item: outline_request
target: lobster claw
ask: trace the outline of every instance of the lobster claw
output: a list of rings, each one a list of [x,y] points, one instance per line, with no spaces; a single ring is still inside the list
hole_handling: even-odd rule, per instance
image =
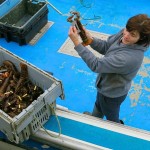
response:
[[[71,16],[67,18],[67,22],[71,22],[72,24],[73,20],[72,20],[74,16],[73,14],[72,16]]]
[[[71,16],[67,19],[67,21],[72,23],[72,25],[76,27],[77,31],[79,34],[83,42],[84,47],[85,46],[89,45],[86,43],[88,43],[88,39],[82,24],[81,24],[80,20],[80,16],[79,12],[75,12],[77,11],[73,12],[69,12],[73,15]]]
[[[68,16],[67,22],[71,22],[71,23],[77,19],[79,20],[80,18],[80,13],[75,11],[71,11],[70,13],[72,14],[69,18]]]

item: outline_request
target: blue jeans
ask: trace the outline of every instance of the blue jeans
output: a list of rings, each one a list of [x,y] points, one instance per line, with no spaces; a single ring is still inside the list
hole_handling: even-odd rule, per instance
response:
[[[110,98],[103,95],[98,92],[97,91],[97,96],[94,108],[92,114],[92,116],[99,117],[99,118],[103,118],[105,116],[107,120],[113,121],[119,123],[120,123],[119,117],[120,107],[121,104],[125,99],[127,95],[127,94],[123,96],[115,98]]]

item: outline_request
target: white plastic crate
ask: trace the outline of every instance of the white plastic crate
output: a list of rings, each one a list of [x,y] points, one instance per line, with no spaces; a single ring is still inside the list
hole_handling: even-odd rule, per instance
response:
[[[5,0],[4,2],[0,4],[0,18],[6,14],[7,13],[20,2],[22,1],[20,0]]]
[[[3,61],[6,60],[13,62],[19,72],[20,70],[20,62],[21,62],[25,63],[28,67],[28,76],[30,81],[40,87],[44,90],[44,93],[42,94],[35,100],[25,109],[18,115],[13,118],[7,115],[4,111],[0,110],[0,131],[1,131],[6,135],[9,140],[16,143],[20,143],[28,139],[31,134],[35,132],[41,127],[40,124],[42,124],[46,123],[49,118],[51,114],[51,110],[49,105],[51,104],[55,110],[56,98],[61,97],[59,98],[64,99],[64,94],[62,82],[49,74],[43,71],[32,65],[26,61],[17,56],[5,49],[1,47],[0,48],[0,65],[2,65]]]

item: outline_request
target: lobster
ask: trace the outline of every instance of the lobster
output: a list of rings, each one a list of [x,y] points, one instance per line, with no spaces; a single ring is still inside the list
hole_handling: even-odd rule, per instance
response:
[[[83,42],[83,45],[88,45],[87,42],[88,44],[88,39],[86,35],[85,30],[84,31],[83,26],[80,21],[80,16],[79,12],[70,12],[72,15],[71,16],[67,18],[67,22],[71,22],[73,26],[75,26]]]

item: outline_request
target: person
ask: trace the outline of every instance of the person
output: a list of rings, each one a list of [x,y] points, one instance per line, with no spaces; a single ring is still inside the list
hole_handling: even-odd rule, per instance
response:
[[[77,31],[76,27],[72,26],[70,28],[68,34],[70,38],[74,44],[74,48],[78,53],[83,60],[92,71],[98,74],[96,82],[97,94],[95,104],[93,109],[92,116],[102,118],[105,116],[107,120],[123,124],[123,121],[119,119],[120,107],[122,103],[125,99],[131,86],[131,82],[136,75],[142,63],[144,57],[144,53],[148,48],[150,44],[150,18],[145,14],[139,14],[129,18],[126,24],[126,27],[116,34],[109,36],[107,40],[102,40],[91,36],[89,32],[84,28],[87,38],[88,39],[86,43],[81,42],[79,35]],[[85,46],[90,45],[92,49],[104,55],[104,57],[100,58],[97,57]]]

